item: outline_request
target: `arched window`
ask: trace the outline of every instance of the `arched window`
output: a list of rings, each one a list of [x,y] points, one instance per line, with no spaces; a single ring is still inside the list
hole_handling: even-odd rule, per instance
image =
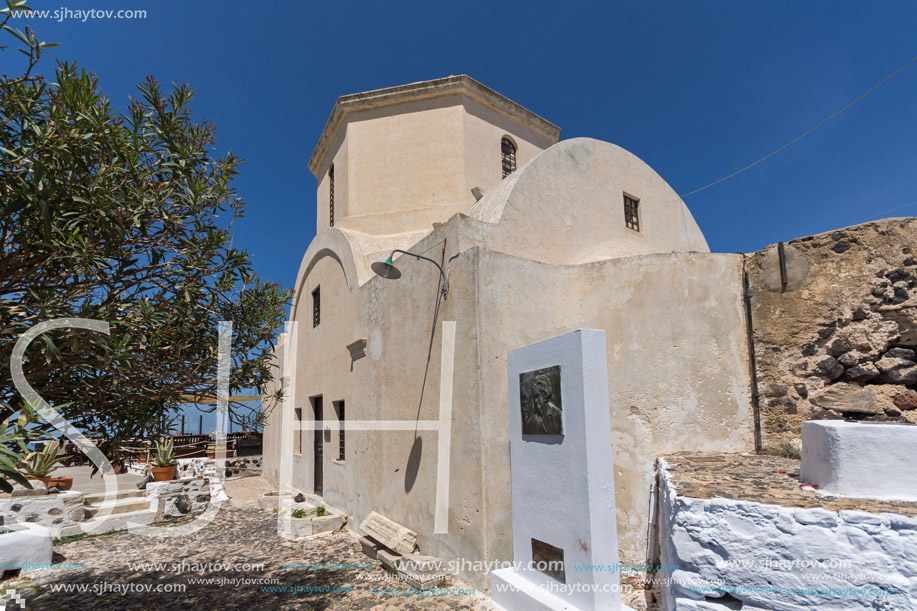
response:
[[[509,139],[505,137],[501,139],[502,169],[502,177],[505,178],[516,170],[516,145]]]

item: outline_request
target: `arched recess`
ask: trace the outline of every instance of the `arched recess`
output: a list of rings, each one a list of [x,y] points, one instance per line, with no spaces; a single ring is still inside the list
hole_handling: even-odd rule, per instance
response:
[[[358,371],[354,370],[348,345],[359,338],[355,321],[361,318],[357,277],[351,248],[346,237],[331,227],[318,235],[304,257],[298,274],[291,314],[296,324],[295,389],[291,405],[294,410],[293,421],[298,417],[305,422],[317,417],[316,400],[321,397],[321,418],[330,425],[331,432],[325,434],[311,430],[294,430],[293,449],[293,488],[309,491],[315,490],[316,481],[322,480],[322,492],[328,499],[346,499],[352,496],[350,477],[336,462],[340,431],[334,425],[340,403],[353,408]],[[317,288],[321,294],[318,321],[314,319],[313,294]],[[322,478],[316,478],[316,463],[321,465]],[[353,411],[347,410],[349,420]]]

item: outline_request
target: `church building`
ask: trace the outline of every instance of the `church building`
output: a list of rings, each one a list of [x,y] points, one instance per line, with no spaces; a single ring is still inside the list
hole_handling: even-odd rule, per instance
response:
[[[579,328],[605,331],[617,508],[617,526],[622,562],[645,562],[655,457],[676,452],[753,452],[755,436],[742,254],[710,254],[704,235],[678,194],[644,161],[614,144],[588,138],[561,140],[559,127],[467,76],[449,77],[339,97],[308,164],[317,181],[317,236],[305,247],[294,289],[290,330],[277,345],[285,399],[267,416],[263,475],[277,484],[286,476],[295,490],[315,494],[350,516],[350,529],[374,511],[416,532],[420,554],[491,564],[513,559],[507,365],[508,351]],[[486,572],[467,567],[461,577],[486,588]],[[437,494],[446,511],[437,514]]]

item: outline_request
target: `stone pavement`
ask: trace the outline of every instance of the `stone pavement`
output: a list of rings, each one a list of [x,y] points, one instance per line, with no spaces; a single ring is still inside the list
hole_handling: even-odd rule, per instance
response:
[[[282,538],[277,532],[276,514],[256,510],[249,501],[264,489],[258,477],[227,482],[227,490],[234,501],[224,504],[215,520],[198,532],[182,538],[157,539],[124,533],[102,535],[54,545],[60,568],[34,572],[28,576],[3,583],[3,590],[14,588],[26,599],[26,609],[135,609],[260,610],[276,609],[401,611],[414,609],[488,611],[494,607],[469,586],[456,582],[427,598],[384,571],[379,564],[362,554],[357,538],[348,532],[295,541]]]

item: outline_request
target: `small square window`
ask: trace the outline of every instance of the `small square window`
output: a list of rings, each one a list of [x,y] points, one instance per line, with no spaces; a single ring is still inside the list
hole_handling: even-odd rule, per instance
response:
[[[320,302],[320,287],[318,287],[312,292],[313,308],[313,328],[319,326],[320,322],[321,309]]]
[[[635,231],[640,231],[639,220],[639,200],[624,194],[624,209],[625,223],[627,227]]]

